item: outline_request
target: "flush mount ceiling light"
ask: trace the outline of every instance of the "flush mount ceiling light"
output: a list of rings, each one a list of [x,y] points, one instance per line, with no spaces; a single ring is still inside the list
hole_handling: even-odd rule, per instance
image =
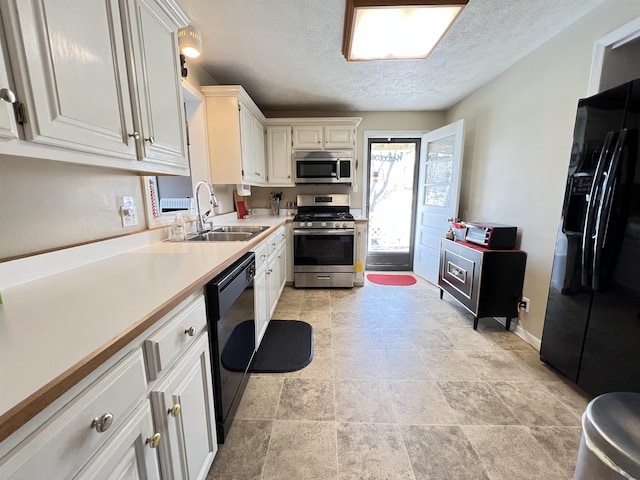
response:
[[[202,38],[200,32],[191,26],[189,26],[178,29],[178,39],[179,47],[183,55],[193,58],[198,57],[202,52]]]
[[[423,59],[429,54],[468,2],[468,0],[406,0],[402,1],[364,0],[346,0],[345,25],[343,43],[343,53],[347,61],[357,61],[387,59]]]

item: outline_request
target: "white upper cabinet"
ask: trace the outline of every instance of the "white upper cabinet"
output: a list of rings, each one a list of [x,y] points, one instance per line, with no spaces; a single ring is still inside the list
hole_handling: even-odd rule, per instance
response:
[[[211,176],[212,182],[216,184],[245,184],[259,186],[265,185],[266,173],[265,163],[264,116],[243,88],[239,86],[205,86],[200,89],[205,98],[207,114],[207,128]]]
[[[324,139],[324,149],[351,149],[355,148],[355,133],[356,127],[352,125],[329,125],[323,127]]]
[[[180,25],[186,23],[186,17],[176,17],[176,8],[161,8],[161,0],[9,0],[1,5],[6,36],[18,100],[24,104],[27,121],[23,124],[25,140],[48,146],[109,157],[111,164],[89,157],[82,163],[95,164],[148,172],[187,174],[186,136],[182,103],[176,33]],[[56,158],[60,155],[53,153],[50,158]],[[37,156],[47,157],[46,152]]]
[[[293,149],[308,150],[323,150],[323,127],[316,125],[313,126],[305,125],[303,126],[293,126],[292,133],[293,131]]]
[[[291,130],[290,126],[267,126],[267,181],[268,185],[279,186],[294,186],[292,167]]]
[[[6,50],[3,43],[2,26],[0,23],[0,137],[5,138],[14,139],[18,138],[18,132],[13,107],[13,103],[17,101],[15,93],[11,88],[9,77],[8,65],[6,61]]]
[[[132,91],[137,93],[134,105],[134,116],[139,132],[139,159],[188,168],[185,120],[181,88],[177,34],[178,27],[155,0],[131,0],[127,2],[134,67],[133,78],[131,82]]]
[[[334,125],[305,125],[293,126],[293,150],[312,150],[335,149],[351,149],[355,148],[355,132],[356,126],[352,124],[338,124]]]

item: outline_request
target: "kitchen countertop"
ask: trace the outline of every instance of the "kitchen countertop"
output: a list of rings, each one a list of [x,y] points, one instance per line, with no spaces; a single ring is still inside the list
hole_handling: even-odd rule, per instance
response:
[[[160,242],[2,290],[3,303],[0,307],[0,427],[0,442],[7,437],[88,374],[150,327],[180,302],[269,235],[288,220],[283,217],[260,216],[249,219],[224,222],[225,224],[262,225],[273,227],[247,242]]]

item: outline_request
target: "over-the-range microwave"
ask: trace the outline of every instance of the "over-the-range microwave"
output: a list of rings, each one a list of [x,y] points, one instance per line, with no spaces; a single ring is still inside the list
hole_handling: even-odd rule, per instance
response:
[[[295,175],[295,184],[352,184],[353,170],[353,158],[351,153],[334,151],[298,151],[294,153]]]

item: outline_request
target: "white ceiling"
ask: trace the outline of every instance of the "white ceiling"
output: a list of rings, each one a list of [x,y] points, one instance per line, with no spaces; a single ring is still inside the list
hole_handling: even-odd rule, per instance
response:
[[[204,54],[198,61],[220,84],[241,84],[263,111],[418,111],[446,109],[492,79],[550,38],[605,0],[471,0],[437,47],[426,60],[355,62],[346,62],[341,52],[345,7],[345,0],[177,0],[192,20],[193,25],[202,32]]]

